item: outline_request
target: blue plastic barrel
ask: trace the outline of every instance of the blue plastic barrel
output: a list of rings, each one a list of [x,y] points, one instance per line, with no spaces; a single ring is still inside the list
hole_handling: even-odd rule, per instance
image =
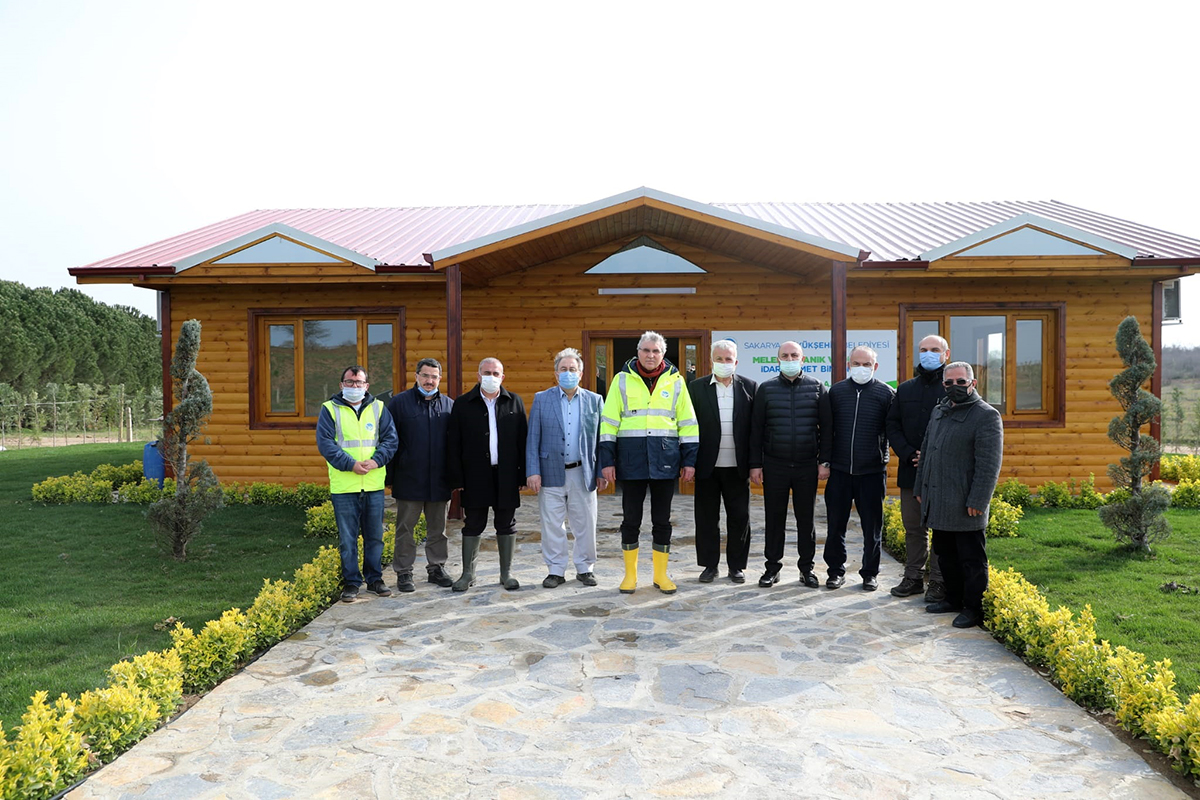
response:
[[[152,442],[145,445],[143,452],[143,473],[146,478],[157,481],[159,488],[163,487],[165,476],[165,463],[158,449],[158,442]]]

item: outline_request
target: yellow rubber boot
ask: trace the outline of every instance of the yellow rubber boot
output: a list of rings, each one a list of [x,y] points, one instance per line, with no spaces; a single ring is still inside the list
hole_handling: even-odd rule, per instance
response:
[[[619,586],[619,592],[629,594],[635,591],[637,584],[637,574],[638,546],[635,544],[631,546],[622,544],[625,568],[625,575],[623,580]]]
[[[653,577],[654,585],[666,594],[674,594],[677,590],[676,584],[667,576],[667,567],[669,555],[669,545],[657,545],[653,545]]]

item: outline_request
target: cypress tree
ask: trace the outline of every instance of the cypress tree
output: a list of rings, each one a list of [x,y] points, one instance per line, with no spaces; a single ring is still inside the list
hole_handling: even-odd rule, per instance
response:
[[[1162,401],[1141,387],[1157,368],[1153,350],[1142,335],[1135,317],[1129,316],[1117,327],[1116,348],[1126,368],[1116,374],[1109,384],[1110,390],[1126,413],[1111,420],[1108,431],[1109,438],[1129,454],[1108,467],[1108,474],[1116,487],[1127,491],[1117,493],[1119,498],[1099,508],[1098,513],[1103,524],[1113,531],[1118,541],[1128,543],[1132,548],[1149,552],[1151,542],[1168,538],[1171,529],[1163,513],[1170,503],[1170,492],[1161,485],[1146,484],[1144,480],[1159,461],[1161,453],[1159,442],[1140,430],[1161,414]]]

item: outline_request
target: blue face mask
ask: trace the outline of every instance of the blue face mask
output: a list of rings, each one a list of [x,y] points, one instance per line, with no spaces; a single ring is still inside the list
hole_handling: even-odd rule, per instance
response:
[[[427,390],[423,387],[418,384],[417,383],[417,387],[423,396],[428,397],[432,396],[438,392],[438,388],[436,387],[431,390]]]
[[[580,378],[579,373],[567,372],[559,372],[557,375],[558,385],[565,391],[573,390],[578,385]]]
[[[942,354],[930,351],[919,352],[919,360],[920,366],[926,370],[931,372],[936,370],[942,366]]]

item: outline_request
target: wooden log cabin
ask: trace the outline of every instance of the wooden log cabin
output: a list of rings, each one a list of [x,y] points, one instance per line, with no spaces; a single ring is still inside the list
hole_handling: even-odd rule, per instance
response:
[[[1097,486],[1108,487],[1106,467],[1121,455],[1105,434],[1110,419],[1120,411],[1106,384],[1121,367],[1114,345],[1115,327],[1133,313],[1160,357],[1164,316],[1178,315],[1177,279],[1200,269],[1200,241],[1053,201],[915,204],[706,204],[644,188],[581,206],[551,206],[286,210],[253,212],[70,271],[80,283],[129,283],[159,292],[163,337],[164,397],[172,397],[168,367],[181,322],[193,317],[204,324],[199,365],[215,395],[207,442],[194,447],[224,481],[324,481],[326,468],[313,443],[318,405],[334,393],[343,365],[365,363],[375,394],[411,387],[417,359],[433,356],[444,364],[443,390],[455,396],[474,385],[477,362],[493,355],[505,363],[506,386],[531,404],[533,393],[552,384],[551,356],[568,345],[585,352],[585,385],[603,392],[646,328],[666,335],[670,359],[689,373],[707,375],[712,334],[745,331],[757,338],[822,340],[824,378],[843,379],[848,336],[865,331],[887,340],[881,372],[902,380],[912,374],[916,342],[931,332],[950,339],[952,357],[973,362],[984,397],[1001,409],[1006,427],[1004,473],[1033,485],[1095,475]],[[739,369],[761,380],[773,376],[773,342],[757,341],[767,354],[750,361],[744,348]]]

